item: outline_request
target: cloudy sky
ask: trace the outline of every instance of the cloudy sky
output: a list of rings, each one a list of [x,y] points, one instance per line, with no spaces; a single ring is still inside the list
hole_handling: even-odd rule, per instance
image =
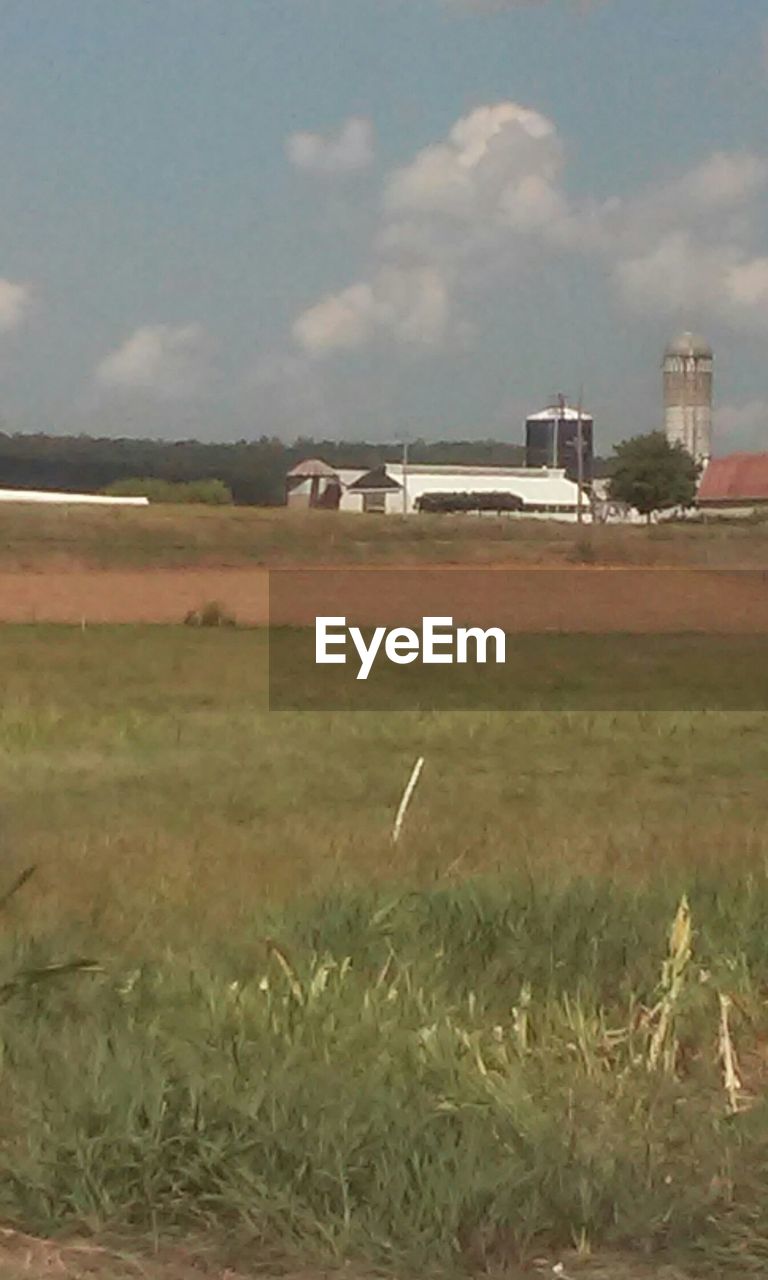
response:
[[[681,328],[701,330],[717,348],[717,451],[768,445],[768,10],[761,0],[373,0],[0,0],[0,416],[6,428],[232,439],[267,433],[378,439],[403,436],[521,438],[522,418],[560,391],[584,398],[596,418],[600,446],[659,424],[659,364],[666,339]]]

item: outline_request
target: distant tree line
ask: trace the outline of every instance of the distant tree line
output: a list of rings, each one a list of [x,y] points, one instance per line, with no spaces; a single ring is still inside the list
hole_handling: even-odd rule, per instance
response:
[[[231,504],[234,500],[231,491],[220,479],[204,479],[193,481],[180,482],[151,478],[131,478],[116,481],[105,487],[103,492],[110,496],[143,496],[156,503],[219,505]]]
[[[0,433],[0,487],[70,491],[101,491],[123,480],[160,480],[178,484],[218,479],[238,504],[274,505],[283,503],[286,473],[298,462],[317,456],[332,466],[370,468],[401,458],[401,443],[340,442],[300,437],[290,445],[271,437],[226,444],[142,439]],[[495,440],[426,442],[417,439],[408,445],[412,463],[524,466],[524,446]]]

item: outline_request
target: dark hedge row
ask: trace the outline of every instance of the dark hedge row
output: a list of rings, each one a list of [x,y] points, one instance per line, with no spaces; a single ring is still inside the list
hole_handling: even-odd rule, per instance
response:
[[[478,493],[440,493],[424,494],[418,501],[419,510],[426,513],[493,512],[517,512],[523,510],[523,502],[517,495],[503,492],[482,492]]]

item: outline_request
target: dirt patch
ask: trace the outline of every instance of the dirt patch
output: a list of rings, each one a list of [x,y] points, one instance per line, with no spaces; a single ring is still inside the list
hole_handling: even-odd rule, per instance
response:
[[[96,1243],[75,1241],[66,1243],[37,1238],[3,1227],[0,1231],[0,1280],[45,1280],[54,1276],[66,1280],[223,1280],[289,1280],[373,1280],[373,1273],[343,1267],[336,1270],[265,1267],[264,1262],[246,1270],[225,1267],[202,1247],[176,1247],[151,1255],[106,1248]],[[559,1261],[539,1257],[524,1268],[505,1269],[497,1274],[497,1280],[542,1280],[545,1276],[555,1280],[695,1280],[692,1274],[668,1265],[654,1266],[623,1257],[607,1256],[596,1260],[566,1259]],[[380,1271],[375,1280],[383,1280]]]
[[[616,569],[553,569],[397,570],[303,569],[280,574],[280,589],[273,592],[273,622],[311,625],[316,615],[342,613],[357,623],[412,624],[427,614],[450,614],[461,623],[504,626],[508,631],[668,631],[768,632],[768,574],[758,571]],[[213,600],[243,625],[267,625],[270,606],[269,573],[257,567],[165,570],[96,570],[0,572],[0,622],[84,624],[181,623],[186,615]]]
[[[293,570],[279,575],[279,590],[273,592],[273,622],[311,624],[317,614],[345,613],[352,621],[364,623],[413,623],[426,614],[451,612],[457,621],[506,627],[510,631],[768,631],[768,575],[757,571],[649,570],[565,570],[561,566],[555,570],[396,570]],[[269,620],[269,573],[259,568],[190,568],[186,570],[89,570],[30,572],[0,572],[0,622],[119,623],[177,623],[212,599],[246,626],[264,626]]]
[[[80,569],[63,572],[0,572],[0,621],[20,623],[39,622],[76,624],[135,623],[182,623],[187,613],[215,600],[242,622],[253,625],[265,625],[268,618],[268,573],[260,569],[223,569],[136,570],[94,570]]]
[[[540,567],[511,569],[495,568],[473,569],[300,569],[273,572],[270,596],[272,625],[313,625],[317,615],[342,616],[355,625],[419,626],[424,616],[449,616],[462,625],[500,626],[508,632],[575,632],[601,634],[613,632],[668,633],[687,632],[768,633],[768,574],[759,570],[715,571],[684,569]]]

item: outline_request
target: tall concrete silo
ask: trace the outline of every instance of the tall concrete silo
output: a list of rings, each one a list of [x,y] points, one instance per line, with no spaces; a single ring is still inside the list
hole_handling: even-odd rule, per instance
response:
[[[705,464],[711,456],[712,442],[713,353],[709,344],[687,331],[668,346],[664,356],[663,375],[666,435],[669,443],[680,443],[698,463]]]

